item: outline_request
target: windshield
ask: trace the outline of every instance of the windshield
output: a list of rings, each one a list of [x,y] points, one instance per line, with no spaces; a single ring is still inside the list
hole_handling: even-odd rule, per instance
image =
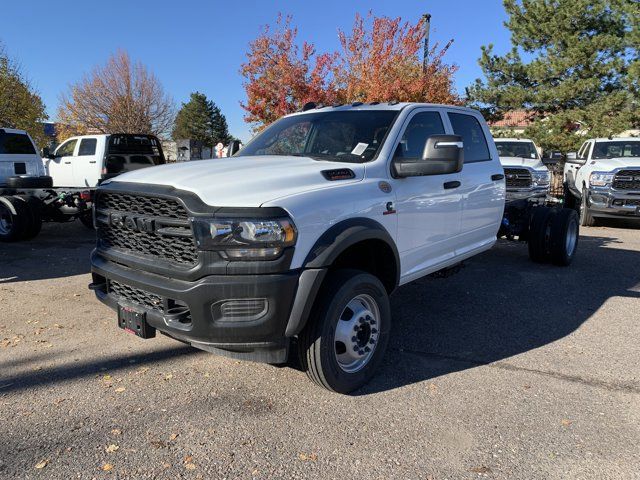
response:
[[[533,142],[528,142],[500,141],[496,141],[496,146],[500,157],[517,157],[534,159],[538,159],[538,154],[534,145]]]
[[[345,162],[362,163],[372,160],[377,154],[398,112],[389,110],[345,111],[332,110],[285,117],[275,122],[243,148],[238,155],[245,156],[279,155],[306,156],[315,159]]]
[[[593,153],[592,158],[597,159],[615,158],[624,157],[640,157],[640,140],[638,141],[620,141],[600,142],[596,142]]]

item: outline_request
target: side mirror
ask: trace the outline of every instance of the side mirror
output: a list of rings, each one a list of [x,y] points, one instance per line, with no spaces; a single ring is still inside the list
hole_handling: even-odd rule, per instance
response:
[[[577,153],[575,152],[568,152],[566,155],[566,157],[567,161],[576,160],[577,158]]]
[[[577,158],[577,154],[574,152],[568,152],[566,158],[566,162],[580,165],[584,165],[586,163],[586,159],[581,159]]]
[[[232,141],[231,141],[227,149],[227,153],[226,156],[229,157],[233,156],[236,153],[240,150],[240,141],[238,140],[234,140]]]
[[[392,163],[394,176],[400,178],[414,176],[437,175],[460,172],[463,168],[464,156],[462,137],[457,135],[433,135],[427,138],[421,158],[394,158]]]
[[[53,153],[48,146],[46,146],[42,148],[42,158],[52,159],[56,158],[55,157]]]

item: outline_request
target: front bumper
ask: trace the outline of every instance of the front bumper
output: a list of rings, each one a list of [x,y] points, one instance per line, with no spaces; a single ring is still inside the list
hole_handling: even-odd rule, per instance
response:
[[[622,192],[609,188],[603,188],[591,187],[587,195],[590,212],[593,215],[601,217],[635,217],[640,218],[640,192]]]
[[[547,195],[549,190],[549,186],[545,186],[541,187],[519,188],[507,188],[506,193],[506,201],[508,202],[516,200],[529,199],[545,199]]]
[[[115,310],[120,304],[144,311],[149,325],[170,336],[199,348],[244,359],[276,363],[286,362],[288,350],[288,338],[286,334],[295,300],[300,274],[296,271],[274,274],[234,275],[209,275],[195,281],[179,280],[127,267],[108,260],[94,251],[92,257],[93,288],[99,300]]]

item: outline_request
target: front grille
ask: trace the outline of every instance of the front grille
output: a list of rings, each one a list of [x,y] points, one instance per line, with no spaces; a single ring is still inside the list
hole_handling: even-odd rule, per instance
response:
[[[506,188],[530,188],[532,184],[532,180],[530,171],[526,169],[520,168],[505,168]]]
[[[628,199],[624,201],[624,205],[640,207],[640,199]]]
[[[125,285],[113,280],[108,280],[108,293],[111,294],[117,298],[119,302],[123,300],[155,311],[163,312],[163,302],[161,297],[151,293],[126,285]]]
[[[187,210],[176,200],[168,198],[108,192],[98,194],[96,201],[96,215],[98,230],[99,246],[104,249],[115,249],[126,253],[186,266],[193,266],[197,264],[197,254]]]
[[[613,184],[613,188],[619,190],[640,190],[640,169],[636,170],[622,170],[615,174]]]

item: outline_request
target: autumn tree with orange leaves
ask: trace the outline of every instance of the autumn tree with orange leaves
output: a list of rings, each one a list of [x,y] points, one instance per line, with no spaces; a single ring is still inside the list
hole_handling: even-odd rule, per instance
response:
[[[313,43],[304,42],[301,48],[296,44],[297,28],[291,26],[291,17],[279,16],[276,31],[271,31],[268,26],[259,37],[251,43],[246,63],[241,66],[248,101],[242,105],[247,112],[245,119],[259,130],[284,115],[300,109],[308,101],[324,104],[383,101],[425,102],[455,104],[460,102],[453,85],[453,77],[458,67],[445,63],[444,57],[452,41],[442,49],[436,44],[429,50],[427,64],[423,64],[424,27],[422,21],[416,23],[402,22],[401,18],[377,17],[370,14],[365,18],[357,14],[352,29],[348,34],[339,30],[340,52],[318,54]]]

